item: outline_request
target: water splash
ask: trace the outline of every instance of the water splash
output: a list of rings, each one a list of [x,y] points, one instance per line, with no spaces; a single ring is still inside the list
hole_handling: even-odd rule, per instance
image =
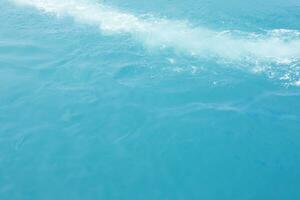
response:
[[[268,71],[269,67],[265,67],[265,63],[271,63],[279,66],[284,65],[293,66],[298,65],[300,58],[300,32],[296,30],[290,30],[280,29],[267,31],[263,34],[251,33],[247,33],[236,31],[223,31],[219,32],[203,27],[195,27],[185,21],[177,21],[152,17],[141,17],[106,6],[98,2],[87,0],[67,0],[63,1],[59,0],[12,0],[19,5],[32,6],[42,11],[60,16],[71,16],[77,21],[88,24],[98,26],[101,31],[112,34],[129,34],[146,45],[153,47],[173,48],[184,53],[199,57],[215,57],[232,61],[245,61],[252,64],[256,62],[256,67],[253,68],[252,72]],[[282,73],[279,78],[287,77],[287,73]],[[293,80],[296,82],[300,80],[297,75]]]

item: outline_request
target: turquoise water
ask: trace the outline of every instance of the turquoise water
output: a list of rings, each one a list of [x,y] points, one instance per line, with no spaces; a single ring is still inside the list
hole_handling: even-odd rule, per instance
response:
[[[300,2],[296,0],[230,0],[226,1],[214,0],[105,0],[0,0],[0,200],[7,200],[124,200],[300,200]]]

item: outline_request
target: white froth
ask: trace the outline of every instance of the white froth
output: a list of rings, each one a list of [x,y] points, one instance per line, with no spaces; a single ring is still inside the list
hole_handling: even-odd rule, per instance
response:
[[[298,74],[300,58],[300,31],[294,30],[278,29],[267,31],[263,34],[227,30],[219,32],[203,27],[195,27],[185,21],[177,21],[158,18],[151,16],[145,17],[141,17],[106,6],[93,0],[10,0],[19,5],[29,6],[34,7],[44,12],[59,16],[71,16],[75,21],[99,27],[102,32],[112,34],[128,34],[145,45],[150,47],[171,48],[183,53],[198,57],[206,57],[219,58],[226,62],[236,61],[244,66],[251,65],[250,70],[255,73],[264,73],[273,79],[276,75],[276,79],[283,80],[294,85],[300,86]],[[175,60],[169,59],[170,64],[174,64]]]
[[[60,16],[65,15],[71,16],[78,21],[99,26],[102,31],[113,33],[127,33],[132,35],[146,44],[152,46],[159,46],[173,48],[198,56],[205,56],[209,55],[232,59],[240,59],[250,57],[255,57],[259,59],[266,59],[278,62],[282,62],[286,63],[292,60],[300,58],[300,43],[299,32],[295,31],[280,29],[271,31],[267,36],[263,36],[251,33],[248,33],[246,37],[236,37],[229,31],[218,32],[201,27],[193,27],[186,22],[161,19],[146,19],[140,18],[132,14],[122,12],[95,2],[79,0],[14,0],[16,3],[35,7],[40,10]],[[288,41],[287,36],[290,36],[292,39]]]

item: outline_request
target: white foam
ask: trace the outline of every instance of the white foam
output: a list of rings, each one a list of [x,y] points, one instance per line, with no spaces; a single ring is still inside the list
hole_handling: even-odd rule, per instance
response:
[[[119,11],[96,2],[89,0],[24,0],[13,0],[18,4],[36,7],[37,9],[60,16],[68,15],[72,17],[77,21],[98,26],[102,31],[112,33],[127,33],[132,35],[137,39],[150,46],[156,46],[174,48],[177,50],[197,56],[205,56],[210,55],[230,59],[241,59],[247,57],[255,57],[259,59],[264,59],[287,63],[291,60],[300,59],[300,35],[298,31],[293,31],[281,29],[271,31],[270,34],[262,35],[252,33],[242,34],[245,36],[237,36],[233,32],[227,31],[219,32],[201,27],[192,27],[189,23],[181,21],[175,21],[163,19],[156,19],[152,17],[147,19],[139,17],[129,13]]]
[[[295,82],[294,81],[293,85],[298,86],[300,86],[300,80],[299,80]]]

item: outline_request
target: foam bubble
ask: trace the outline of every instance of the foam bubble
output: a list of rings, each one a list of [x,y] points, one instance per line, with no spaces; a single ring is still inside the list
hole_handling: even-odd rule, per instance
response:
[[[237,31],[223,31],[219,32],[203,27],[195,27],[185,21],[177,21],[152,17],[141,17],[112,8],[90,0],[18,0],[12,0],[20,5],[31,6],[43,11],[49,13],[59,16],[71,16],[77,21],[99,27],[102,32],[113,34],[130,34],[139,41],[148,46],[155,47],[172,48],[187,54],[199,57],[215,57],[232,61],[236,61],[249,62],[261,65],[261,62],[266,63],[272,63],[278,65],[288,65],[291,63],[299,62],[300,58],[300,32],[296,30],[279,29],[268,31],[264,34],[250,33],[245,33]]]
[[[144,41],[147,45],[162,46],[175,48],[197,55],[209,54],[232,59],[237,59],[248,56],[252,56],[286,62],[291,59],[300,58],[300,40],[298,31],[285,30],[283,29],[273,30],[270,34],[266,36],[250,33],[245,37],[236,37],[230,32],[218,32],[201,27],[193,27],[186,22],[180,21],[172,21],[164,19],[154,19],[156,18],[146,19],[140,18],[132,14],[122,12],[95,2],[88,1],[68,0],[64,1],[52,0],[14,0],[20,4],[33,6],[41,10],[58,15],[68,15],[74,17],[75,20],[86,23],[93,24],[99,26],[101,30],[113,33],[127,33],[135,35],[139,39]]]
[[[295,82],[294,83],[295,86],[300,86],[300,80],[299,80]]]

